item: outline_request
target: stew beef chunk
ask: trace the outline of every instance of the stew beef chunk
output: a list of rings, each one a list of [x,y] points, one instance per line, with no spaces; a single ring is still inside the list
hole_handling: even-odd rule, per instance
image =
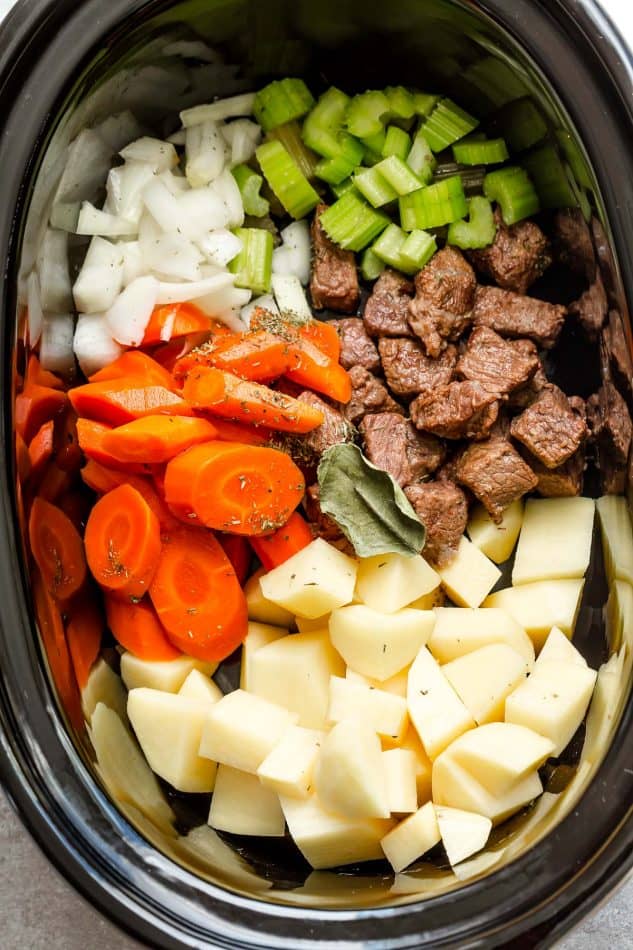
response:
[[[328,309],[345,313],[355,313],[360,299],[360,291],[354,253],[343,250],[330,240],[321,226],[320,216],[326,209],[326,205],[319,205],[316,210],[311,227],[313,257],[310,286],[313,305],[318,309]]]

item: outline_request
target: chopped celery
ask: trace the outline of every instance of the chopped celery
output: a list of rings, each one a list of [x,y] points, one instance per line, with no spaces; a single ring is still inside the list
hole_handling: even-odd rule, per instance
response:
[[[235,274],[235,286],[249,289],[258,294],[269,292],[271,284],[273,244],[272,234],[268,230],[256,228],[237,228],[234,233],[242,243],[242,248],[238,255],[230,262],[229,267],[230,271]]]
[[[475,129],[479,123],[477,119],[462,109],[448,98],[443,98],[420,129],[433,152],[440,152]]]
[[[576,207],[578,203],[567,177],[564,166],[558,153],[553,145],[543,145],[527,155],[522,157],[522,164],[530,176],[537,192],[541,207],[550,209],[570,207]]]
[[[538,196],[534,187],[525,170],[518,166],[510,166],[489,173],[484,177],[483,189],[485,196],[492,201],[496,201],[500,206],[503,219],[506,225],[510,225],[538,212],[540,206]]]
[[[315,169],[319,158],[307,147],[302,138],[301,128],[298,122],[290,122],[272,129],[266,138],[279,140],[294,160],[305,177],[310,180],[315,177]]]
[[[460,176],[452,176],[399,198],[401,225],[406,231],[423,230],[448,224],[465,216],[467,212],[467,203]]]
[[[422,133],[419,130],[414,139],[412,147],[406,160],[407,164],[423,183],[428,184],[432,180],[434,171],[437,164],[432,152]]]
[[[464,72],[464,81],[475,86],[486,100],[486,113],[502,106],[525,95],[527,91],[526,87],[517,70],[495,56],[488,56],[472,63]]]
[[[469,221],[462,220],[451,223],[448,228],[447,243],[463,249],[474,249],[486,247],[494,241],[496,229],[492,207],[490,201],[482,196],[473,196],[468,202]]]
[[[395,87],[387,87],[384,91],[389,103],[389,111],[392,117],[398,119],[411,119],[416,113],[415,101],[413,95],[409,90],[402,86]]]
[[[383,91],[368,91],[354,97],[350,102],[347,111],[346,125],[349,132],[359,138],[364,138],[375,134],[381,131],[383,127],[383,117],[389,112],[390,106],[389,100]]]
[[[409,235],[395,224],[390,224],[370,248],[374,255],[385,263],[409,275],[416,274],[433,255],[437,249],[434,237],[422,231],[416,231]]]
[[[401,248],[400,255],[402,260],[406,267],[413,268],[414,273],[421,269],[430,259],[437,250],[437,244],[434,236],[422,230],[414,230],[408,234],[404,243]]]
[[[420,116],[427,117],[432,112],[440,98],[438,95],[421,92],[416,92],[413,94],[415,113]]]
[[[383,157],[382,152],[386,138],[386,131],[382,129],[374,135],[365,137],[362,141],[365,148],[365,152],[364,161],[366,165],[373,165],[380,161]]]
[[[367,248],[363,253],[361,260],[361,273],[364,279],[369,281],[373,281],[377,279],[385,268],[385,264],[374,252],[371,248]]]
[[[325,158],[335,158],[342,155],[355,166],[362,162],[364,151],[363,145],[342,129],[350,98],[335,87],[330,87],[319,99],[314,107],[304,120],[302,133],[303,139],[307,146]]]
[[[344,248],[356,251],[362,250],[376,238],[390,223],[387,216],[375,210],[368,205],[356,194],[352,191],[348,191],[321,215],[320,222],[330,239]]]
[[[469,136],[451,146],[455,162],[465,165],[493,164],[502,163],[508,159],[508,151],[503,138],[488,139]]]
[[[337,198],[349,191],[353,192],[359,197],[359,193],[356,188],[352,176],[341,183],[337,184],[331,185],[331,189]]]
[[[402,129],[394,125],[387,127],[384,144],[382,146],[381,153],[383,157],[396,156],[404,161],[406,160],[411,148],[411,141],[409,135]]]
[[[339,156],[334,158],[323,158],[317,165],[315,169],[315,175],[332,185],[336,185],[348,178],[354,170],[355,165],[350,163],[344,156]]]
[[[371,249],[375,255],[385,263],[397,269],[401,269],[401,250],[406,240],[407,235],[398,225],[391,223],[382,233],[374,243]]]
[[[378,170],[378,165],[367,169],[363,169],[353,176],[353,181],[355,186],[370,203],[374,207],[379,207],[397,199],[398,194],[392,186],[385,179]]]
[[[286,78],[272,82],[263,88],[255,95],[253,110],[256,119],[264,131],[269,130],[304,116],[314,106],[314,99],[303,80],[294,78]]]
[[[394,155],[384,159],[375,166],[373,170],[379,173],[396,192],[399,196],[408,194],[419,189],[422,183],[419,179],[402,159]]]
[[[561,147],[570,166],[578,186],[592,190],[594,186],[586,159],[582,152],[580,144],[567,129],[558,129],[556,132],[556,137]]]
[[[273,140],[260,145],[256,151],[256,156],[265,177],[271,189],[287,212],[296,219],[303,217],[316,206],[319,200],[319,196],[303,174],[294,160],[279,141]]]
[[[263,178],[246,165],[242,164],[232,168],[232,173],[239,187],[245,214],[257,217],[262,217],[268,214],[270,207],[269,202],[260,195],[260,190],[263,183]]]
[[[505,106],[494,119],[494,126],[499,129],[510,148],[516,151],[522,151],[542,141],[547,134],[548,128],[544,118],[530,97],[525,98],[514,101]]]

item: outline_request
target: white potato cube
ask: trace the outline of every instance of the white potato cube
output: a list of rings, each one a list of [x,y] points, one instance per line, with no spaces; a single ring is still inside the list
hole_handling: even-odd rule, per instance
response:
[[[125,724],[127,720],[127,693],[120,678],[102,657],[97,662],[91,670],[87,681],[81,693],[82,709],[86,720],[90,723],[94,711],[99,702],[117,713]]]
[[[237,690],[226,695],[208,710],[200,744],[200,755],[239,770],[255,773],[288,728],[296,723],[297,715],[280,706],[242,690]]]
[[[449,748],[435,760],[433,767],[432,787],[433,801],[436,805],[443,805],[476,813],[488,818],[496,825],[507,818],[542,794],[543,789],[537,772],[531,773],[511,787],[507,792],[500,796],[494,796],[489,792],[464,768],[456,762]]]
[[[199,755],[200,740],[209,705],[175,694],[142,687],[130,690],[128,697],[128,716],[144,754],[152,770],[179,791],[193,793],[205,793],[213,790],[217,767],[215,762]]]
[[[352,602],[354,592],[358,563],[322,539],[317,538],[307,546],[261,578],[261,589],[267,599],[299,616],[309,619],[320,617],[334,609]]]
[[[617,654],[613,654],[607,662],[600,667],[587,716],[585,741],[583,747],[583,756],[592,759],[597,759],[608,745],[609,740],[616,723],[618,710],[626,694],[624,675],[624,669],[626,646]]]
[[[212,705],[219,701],[223,696],[222,691],[212,679],[194,668],[188,676],[179,691],[178,695],[207,705]]]
[[[422,805],[431,798],[432,784],[432,763],[425,751],[418,735],[414,727],[410,725],[399,747],[404,750],[411,751],[415,757],[415,771],[417,792],[418,806]]]
[[[177,693],[192,670],[196,669],[208,676],[212,676],[217,669],[218,663],[207,663],[184,655],[173,660],[167,661],[152,661],[142,660],[127,651],[121,658],[121,676],[128,690],[143,687],[171,693]]]
[[[462,810],[440,805],[435,805],[435,812],[443,844],[451,865],[455,865],[465,860],[481,850],[486,844],[492,828],[492,823],[490,819],[484,816]]]
[[[429,801],[413,814],[403,820],[382,839],[381,843],[384,854],[395,872],[402,871],[440,842],[441,836],[433,804]]]
[[[582,722],[590,701],[597,675],[593,669],[564,661],[547,661],[536,665],[532,674],[506,701],[506,722],[522,725],[551,740],[554,746],[552,755],[559,757]]]
[[[353,604],[334,610],[330,617],[329,631],[332,643],[350,668],[361,674],[379,681],[387,680],[398,673],[413,660],[420,648],[427,642],[435,622],[435,614],[431,611],[423,611],[404,608],[389,614],[383,613],[361,604]]]
[[[461,538],[457,554],[449,565],[439,570],[443,586],[452,601],[462,607],[478,607],[490,592],[501,576],[500,570],[483,552],[464,536]]]
[[[380,739],[373,730],[360,721],[346,720],[334,725],[322,744],[315,771],[315,788],[318,799],[326,809],[349,818],[388,818],[390,814]]]
[[[490,644],[456,659],[441,667],[443,673],[478,725],[485,723],[504,720],[505,698],[515,690],[526,677],[528,668],[524,658],[505,643]]]
[[[446,595],[441,585],[429,593],[422,596],[413,601],[408,605],[410,608],[422,610],[430,610],[444,605],[446,601]]]
[[[346,720],[360,721],[380,735],[397,741],[403,737],[408,723],[407,702],[399,696],[333,675],[330,680],[330,697],[328,715],[329,721],[334,723]]]
[[[411,750],[400,748],[386,750],[382,754],[387,793],[387,801],[390,812],[398,814],[412,813],[418,809],[417,780],[417,766],[415,753]]]
[[[386,680],[381,681],[364,676],[349,667],[346,668],[345,677],[348,680],[388,692],[406,699],[408,679],[408,671],[409,667],[407,666],[397,674]]]
[[[558,661],[579,664],[586,667],[587,663],[583,656],[574,646],[566,635],[557,627],[553,627],[548,635],[546,640],[538,656],[537,663],[542,665],[542,663],[550,661]]]
[[[628,583],[617,579],[612,583],[607,602],[605,621],[607,640],[611,651],[619,651],[622,645],[626,644],[629,658],[633,657],[633,587]]]
[[[293,634],[273,642],[254,653],[250,661],[249,690],[254,694],[277,704],[297,714],[299,726],[320,729],[326,725],[329,700],[330,676],[343,674],[345,667],[342,660],[330,642],[327,632],[313,632]]]
[[[462,608],[436,608],[436,623],[427,645],[430,651],[441,664],[445,664],[459,657],[493,643],[504,643],[518,652],[524,659],[529,669],[533,666],[535,653],[532,641],[520,624],[506,611],[492,607],[468,609]]]
[[[242,644],[240,675],[240,689],[251,690],[252,666],[252,659],[255,653],[263,647],[288,635],[288,630],[273,625],[249,621],[247,635]]]
[[[285,832],[285,821],[277,793],[262,785],[256,776],[221,764],[218,771],[208,819],[208,824],[215,829],[235,834],[274,837],[282,837]]]
[[[468,771],[493,796],[501,796],[530,773],[538,769],[555,750],[552,742],[530,729],[514,724],[503,722],[496,722],[481,726],[459,737],[450,747],[450,753],[453,760]]]
[[[579,496],[573,497],[529,499],[526,503],[524,517],[516,553],[512,576],[513,586],[543,580],[583,577],[589,564],[592,543],[595,502],[589,498]]]
[[[503,512],[501,522],[496,524],[484,506],[480,504],[475,505],[471,513],[467,528],[467,532],[472,542],[489,558],[497,564],[505,562],[511,555],[520,532],[523,519],[524,506],[521,498],[511,503]]]
[[[378,859],[383,857],[380,841],[394,823],[388,819],[351,819],[332,814],[322,807],[316,796],[312,795],[307,800],[282,796],[280,800],[289,831],[295,843],[309,864],[316,869],[328,868]]]
[[[430,759],[434,759],[458,736],[475,726],[475,722],[466,707],[443,674],[438,663],[427,649],[422,647],[410,669],[408,681],[407,704],[410,718]]]
[[[244,587],[244,592],[246,597],[249,620],[260,623],[287,629],[294,624],[294,615],[289,611],[278,605],[273,603],[264,596],[261,586],[261,579],[266,573],[265,568],[260,568],[249,578]]]
[[[281,795],[296,797],[307,797],[312,785],[315,765],[326,734],[322,731],[307,729],[297,725],[287,730],[260,766],[257,773],[261,783]]]
[[[525,630],[532,640],[536,651],[540,650],[552,627],[557,625],[568,637],[572,638],[584,586],[584,579],[561,579],[558,580],[539,581],[497,591],[486,599],[484,607],[501,608],[513,617]]]
[[[605,495],[597,500],[596,505],[601,531],[602,543],[607,578],[610,584],[616,579],[628,582],[633,586],[633,529],[629,507],[626,497],[615,495]]]
[[[440,584],[440,577],[420,555],[408,557],[397,553],[390,553],[362,559],[359,564],[356,585],[356,594],[362,603],[375,610],[385,613],[392,613],[405,607],[413,601],[436,590]]]

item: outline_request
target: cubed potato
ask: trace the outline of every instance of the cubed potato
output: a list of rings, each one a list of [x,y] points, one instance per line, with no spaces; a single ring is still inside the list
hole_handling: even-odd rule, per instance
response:
[[[626,643],[628,658],[633,657],[633,587],[627,582],[616,579],[612,584],[606,607],[605,623],[608,645],[612,652],[619,651],[622,645]]]
[[[351,819],[330,813],[323,808],[314,794],[306,799],[301,799],[282,796],[280,800],[289,831],[295,843],[309,864],[316,869],[335,867],[383,858],[380,841],[393,825],[391,819]]]
[[[440,805],[435,805],[435,812],[443,844],[448,858],[451,865],[456,865],[480,851],[486,845],[493,824],[489,818],[475,813]]]
[[[484,607],[501,608],[513,617],[525,630],[531,639],[537,652],[541,649],[552,627],[557,626],[571,639],[573,634],[584,586],[584,579],[561,579],[559,580],[539,581],[497,591],[486,599]]]
[[[142,660],[127,651],[121,658],[121,676],[128,690],[144,687],[170,693],[177,693],[192,670],[196,669],[210,677],[214,674],[217,668],[218,663],[207,663],[184,655],[173,660],[167,661],[152,661]]]
[[[264,596],[261,585],[261,579],[266,573],[265,568],[261,568],[249,578],[244,587],[247,604],[249,620],[263,624],[284,628],[291,628],[294,622],[294,614],[277,604],[273,603]]]
[[[482,875],[494,867],[501,859],[505,853],[505,849],[498,848],[493,851],[489,849],[459,863],[453,866],[453,872],[456,878],[461,882],[465,882]]]
[[[507,792],[500,796],[494,796],[489,792],[464,768],[456,762],[449,748],[436,759],[433,765],[432,792],[434,803],[476,813],[488,818],[496,825],[504,820],[541,795],[543,789],[537,772],[531,773],[510,788]]]
[[[512,576],[513,586],[544,580],[578,578],[583,578],[590,561],[595,505],[594,499],[578,496],[574,497],[529,499],[526,503],[524,517],[515,557]]]
[[[439,570],[443,586],[451,600],[458,605],[464,607],[478,607],[490,592],[501,576],[500,570],[483,552],[464,536],[460,542],[457,555],[449,565]]]
[[[387,859],[396,873],[403,870],[425,854],[441,841],[441,837],[433,804],[429,801],[413,814],[406,818],[384,836],[381,842],[382,849]]]
[[[541,664],[548,661],[559,661],[579,664],[586,667],[587,665],[586,661],[582,655],[571,642],[569,638],[557,627],[552,627],[542,648],[537,659],[537,663]]]
[[[86,720],[90,723],[94,710],[100,702],[117,713],[124,723],[127,723],[127,693],[120,678],[102,657],[97,662],[91,670],[86,683],[81,693],[82,709]]]
[[[409,557],[394,553],[361,559],[359,564],[356,585],[356,595],[361,602],[374,610],[389,614],[398,611],[420,597],[430,594],[440,586],[440,577],[420,555]]]
[[[242,644],[240,675],[240,689],[251,690],[252,664],[252,659],[255,653],[263,647],[280,639],[288,634],[288,630],[273,625],[249,621],[247,635]]]
[[[187,677],[179,691],[178,695],[197,702],[205,704],[208,706],[217,703],[223,696],[222,691],[212,679],[199,671],[194,669]]]
[[[625,646],[618,654],[614,654],[598,670],[596,682],[587,716],[585,741],[582,755],[589,759],[598,760],[607,747],[616,724],[618,714],[626,693],[626,683],[624,678]]]
[[[380,741],[376,733],[368,726],[357,720],[345,720],[335,724],[323,741],[315,770],[315,788],[317,796],[323,807],[335,813],[352,819],[363,818],[388,818],[390,814],[387,798],[386,782]]]
[[[255,773],[288,728],[296,723],[297,715],[278,705],[242,690],[236,690],[226,695],[208,710],[202,733],[199,752],[201,756],[246,772]]]
[[[513,502],[504,510],[501,521],[498,525],[493,521],[490,515],[483,505],[477,503],[472,510],[467,527],[467,532],[473,544],[477,547],[489,558],[497,564],[505,562],[511,555],[520,532],[523,520],[524,507],[522,498]]]
[[[410,718],[430,759],[434,759],[456,738],[467,730],[475,727],[475,722],[467,709],[443,674],[438,663],[427,649],[422,647],[410,669],[408,682],[407,703]]]
[[[259,767],[257,774],[262,784],[279,794],[294,797],[307,797],[311,789],[316,761],[326,735],[323,731],[307,729],[299,726],[292,726],[284,734]]]
[[[327,632],[295,633],[275,641],[255,652],[250,659],[249,691],[254,694],[282,706],[298,715],[298,724],[308,728],[322,729],[326,724],[329,701],[330,677],[344,674],[345,664],[330,642]]]
[[[596,506],[601,530],[603,553],[607,578],[610,584],[616,579],[628,582],[633,586],[633,529],[629,507],[626,497],[615,495],[605,495],[597,500]]]
[[[330,697],[328,713],[329,722],[337,723],[347,719],[362,722],[381,736],[388,737],[397,741],[403,737],[408,723],[407,702],[399,696],[333,675],[330,680]]]
[[[329,614],[310,620],[306,618],[298,617],[295,618],[295,625],[300,633],[328,631],[329,622]]]
[[[201,702],[175,694],[142,687],[130,690],[128,697],[128,716],[147,761],[153,771],[179,791],[193,793],[207,793],[213,790],[217,767],[215,762],[198,755],[203,727],[210,707],[208,702]]]
[[[418,807],[417,782],[417,765],[415,753],[411,750],[400,748],[386,750],[382,754],[387,793],[387,803],[391,813],[402,814],[415,812]]]
[[[392,613],[386,614],[360,604],[353,604],[334,610],[331,615],[329,629],[332,643],[349,666],[357,672],[380,682],[391,678],[412,662],[418,651],[428,640],[435,622],[434,611],[423,611],[404,608]]]
[[[536,665],[530,677],[506,701],[505,717],[507,722],[522,725],[551,740],[554,746],[552,756],[559,756],[564,750],[583,720],[591,698],[597,675],[593,669],[564,661],[547,661]]]
[[[436,623],[427,645],[430,651],[440,664],[445,664],[459,657],[493,643],[503,643],[515,650],[524,658],[529,670],[533,666],[535,653],[532,641],[520,624],[506,611],[495,608],[478,608],[470,609],[449,607],[436,609]]]
[[[381,681],[364,676],[349,667],[346,668],[345,677],[348,680],[385,691],[401,697],[406,698],[408,679],[408,671],[409,667],[407,666],[397,674],[386,680]]]
[[[446,599],[446,593],[440,585],[429,593],[411,602],[408,606],[413,609],[425,610],[429,610],[444,606]]]
[[[525,659],[512,648],[503,643],[497,643],[488,645],[456,659],[441,667],[443,673],[478,725],[504,720],[505,698],[517,688],[526,677],[528,669]]]
[[[315,619],[351,602],[354,595],[358,562],[339,551],[321,538],[317,538],[306,547],[261,578],[261,589],[267,599],[301,617]]]
[[[503,795],[513,786],[540,767],[553,754],[554,746],[550,740],[528,728],[505,722],[496,722],[481,726],[459,737],[450,747],[451,757],[459,765],[465,769],[491,794],[497,797]]]
[[[257,776],[220,764],[218,771],[208,819],[208,824],[215,829],[235,834],[274,837],[282,837],[285,832],[285,821],[277,793],[261,784]]]
[[[415,759],[415,766],[416,782],[418,801],[418,806],[422,805],[431,798],[432,783],[432,763],[425,751],[415,728],[410,724],[408,729],[400,744],[399,748],[413,752]]]

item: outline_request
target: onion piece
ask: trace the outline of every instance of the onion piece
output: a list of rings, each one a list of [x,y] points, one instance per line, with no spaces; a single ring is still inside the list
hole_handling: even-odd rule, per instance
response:
[[[190,191],[190,187],[184,175],[177,174],[173,171],[169,170],[161,173],[157,178],[162,182],[163,182],[172,195],[177,197],[182,194]]]
[[[96,235],[91,241],[81,269],[73,287],[73,296],[78,312],[95,313],[107,310],[114,302],[121,290],[123,282],[123,254],[121,248]]]
[[[160,178],[154,177],[143,189],[142,198],[145,206],[161,229],[166,233],[179,231],[181,223],[180,209],[177,199],[170,191]]]
[[[233,287],[234,275],[227,272],[219,272],[195,282],[179,283],[159,282],[157,295],[156,304],[165,304],[178,303],[216,296],[228,287]]]
[[[37,257],[37,267],[39,279],[41,307],[45,312],[66,313],[72,309],[72,290],[69,272],[68,255],[68,236],[66,232],[48,228],[44,233]]]
[[[110,116],[93,129],[110,147],[112,153],[116,153],[129,143],[142,136],[143,131],[138,121],[129,109]]]
[[[216,195],[222,199],[227,211],[228,219],[225,226],[229,228],[240,227],[244,221],[244,212],[243,203],[240,191],[235,179],[229,169],[225,168],[221,175],[215,180],[211,186]]]
[[[232,232],[224,228],[220,228],[210,232],[201,239],[197,241],[198,246],[208,261],[219,266],[224,267],[239,254],[242,248],[242,241]]]
[[[29,275],[26,282],[27,288],[27,315],[29,335],[29,343],[31,347],[35,347],[41,336],[44,317],[41,304],[39,279],[36,272],[32,271]]]
[[[311,244],[308,223],[302,220],[291,223],[279,233],[284,244],[273,251],[273,272],[283,274],[296,276],[304,286],[309,283],[311,266]]]
[[[252,158],[261,139],[262,131],[258,124],[248,119],[239,119],[223,126],[221,130],[226,142],[231,146],[231,165],[233,166],[247,162]]]
[[[271,280],[273,293],[279,309],[283,313],[288,313],[292,314],[301,320],[311,320],[313,316],[304,291],[298,278],[293,275],[273,274]]]
[[[142,194],[144,187],[154,178],[154,173],[150,164],[136,161],[127,161],[124,165],[113,167],[109,173],[106,187],[107,193],[107,210],[111,213],[124,219],[138,224],[142,211],[143,205]]]
[[[74,353],[83,373],[87,377],[108,365],[118,358],[125,350],[113,339],[103,313],[79,314],[78,318],[73,340],[73,347]]]
[[[245,93],[207,104],[198,105],[180,112],[180,117],[182,124],[185,128],[210,120],[221,121],[232,117],[247,116],[252,114],[255,97],[255,93]]]
[[[123,263],[122,282],[125,287],[145,272],[145,267],[140,245],[139,241],[130,241],[128,242],[120,242],[118,246],[122,253]]]
[[[84,201],[81,206],[76,234],[92,236],[97,235],[108,237],[133,236],[137,231],[137,224],[126,220],[108,212],[96,208],[90,202]]]
[[[166,141],[176,146],[184,146],[186,142],[186,132],[184,128],[176,131],[167,137]]]
[[[179,279],[189,281],[195,281],[201,278],[199,265],[203,260],[203,256],[196,246],[182,234],[163,234],[151,246],[150,254],[144,253],[144,260],[148,261],[151,270],[159,277],[165,279]]]
[[[72,314],[45,315],[43,323],[40,341],[39,357],[42,368],[65,377],[71,376],[74,372],[75,366],[73,350],[74,320]]]
[[[69,145],[63,172],[55,193],[53,203],[67,203],[93,199],[103,185],[111,164],[113,149],[93,129],[84,129]]]
[[[230,225],[230,213],[226,203],[213,186],[203,188],[190,189],[177,197],[178,211],[181,232],[193,240],[197,240],[204,237],[210,230],[223,229]]]
[[[131,142],[118,153],[126,160],[133,160],[151,165],[154,172],[158,173],[178,165],[178,155],[173,145],[162,140],[145,136]]]
[[[252,300],[241,309],[241,320],[250,328],[250,322],[253,314],[256,309],[263,309],[277,316],[281,315],[275,300],[271,294],[264,294]]]
[[[152,312],[157,302],[159,283],[153,276],[141,276],[132,281],[119,295],[105,315],[110,332],[116,342],[129,346],[139,346],[142,342],[144,334],[151,317]]]
[[[186,129],[186,178],[192,188],[197,188],[207,185],[218,177],[224,166],[226,157],[225,152],[225,144],[217,122],[209,120]]]

